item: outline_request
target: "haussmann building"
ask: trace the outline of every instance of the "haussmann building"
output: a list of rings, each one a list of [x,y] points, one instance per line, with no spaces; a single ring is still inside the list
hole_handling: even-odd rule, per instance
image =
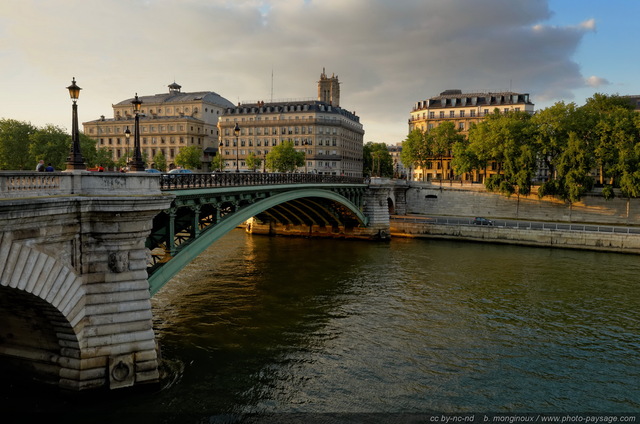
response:
[[[161,151],[164,156],[169,170],[175,167],[174,161],[181,149],[187,146],[195,146],[202,151],[202,171],[209,171],[211,159],[217,152],[219,135],[217,126],[219,117],[234,104],[213,91],[182,92],[180,85],[174,82],[168,86],[168,92],[160,94],[138,96],[142,103],[139,118],[141,152],[150,167],[154,167],[153,158]],[[111,151],[114,162],[119,162],[123,157],[126,164],[133,155],[134,108],[133,97],[112,105],[114,118],[107,118],[103,116],[99,119],[83,123],[84,133],[97,141],[97,148],[105,148]],[[132,135],[128,138],[124,136],[127,127]],[[91,167],[99,164],[87,164]]]
[[[266,156],[272,148],[286,141],[291,141],[296,149],[305,153],[305,166],[296,171],[300,172],[361,177],[363,172],[363,144],[364,130],[359,118],[355,113],[342,108],[340,104],[340,84],[337,76],[328,77],[323,70],[318,83],[318,95],[316,100],[272,101],[268,102],[260,101],[240,104],[226,108],[218,120],[219,144],[224,161],[226,171],[253,171],[248,168],[246,160],[251,152],[262,160],[262,168],[255,171],[263,171]],[[235,133],[236,123],[239,130],[238,136]]]

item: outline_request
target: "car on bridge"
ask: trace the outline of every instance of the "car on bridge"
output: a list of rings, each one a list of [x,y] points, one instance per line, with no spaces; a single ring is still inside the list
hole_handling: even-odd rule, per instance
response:
[[[476,225],[487,225],[491,226],[494,225],[493,221],[483,217],[475,217],[473,221],[473,224]]]

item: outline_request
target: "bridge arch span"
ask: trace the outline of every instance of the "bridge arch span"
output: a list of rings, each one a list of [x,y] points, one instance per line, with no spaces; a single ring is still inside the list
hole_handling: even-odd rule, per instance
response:
[[[81,343],[84,324],[84,303],[85,295],[81,279],[74,270],[53,257],[24,244],[16,242],[4,242],[0,255],[0,290],[3,294],[0,298],[0,354],[3,358],[3,366],[29,370],[44,383],[65,386],[65,378],[77,372],[77,365],[80,360]]]
[[[219,222],[188,243],[173,257],[152,273],[149,278],[149,283],[152,296],[184,267],[192,261],[217,240],[249,219],[280,206],[304,199],[324,199],[334,202],[342,207],[362,226],[366,226],[368,219],[357,206],[341,194],[328,190],[313,188],[303,188],[295,190],[287,191],[267,197],[246,202],[233,213],[226,216]],[[297,209],[296,215],[302,220],[311,219],[308,214],[301,210],[299,205],[289,209]],[[320,217],[318,219],[327,223],[329,219]],[[278,214],[274,213],[268,215],[276,219]]]

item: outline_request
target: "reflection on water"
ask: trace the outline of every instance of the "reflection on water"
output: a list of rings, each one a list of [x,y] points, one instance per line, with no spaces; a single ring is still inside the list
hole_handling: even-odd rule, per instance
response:
[[[397,239],[390,243],[251,237],[237,230],[217,242],[154,297],[154,323],[164,359],[174,381],[160,392],[86,404],[85,408],[103,408],[122,421],[149,411],[162,415],[164,422],[182,422],[185,413],[192,414],[200,422],[213,422],[229,413],[314,412],[640,412],[640,360],[640,313],[639,262],[636,256],[591,252],[438,241]]]

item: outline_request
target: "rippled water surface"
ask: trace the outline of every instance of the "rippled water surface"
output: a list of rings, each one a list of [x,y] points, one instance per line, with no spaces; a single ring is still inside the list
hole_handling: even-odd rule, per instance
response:
[[[181,414],[192,414],[203,422],[213,422],[231,413],[312,412],[640,412],[640,262],[637,256],[566,250],[405,239],[395,239],[390,243],[255,237],[236,230],[217,242],[154,297],[154,322],[162,353],[174,381],[161,392],[108,400],[99,404],[116,417],[150,411],[172,415],[177,423]],[[91,401],[83,407],[97,408]]]

